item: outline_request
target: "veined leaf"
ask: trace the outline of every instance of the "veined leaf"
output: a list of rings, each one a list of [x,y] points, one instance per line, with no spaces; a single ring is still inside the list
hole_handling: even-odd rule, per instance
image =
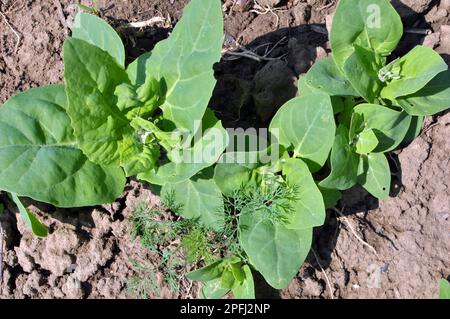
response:
[[[156,169],[138,175],[138,178],[157,185],[163,185],[167,183],[178,183],[190,178],[203,169],[209,167],[217,162],[228,144],[228,135],[226,130],[222,126],[221,122],[216,118],[212,112],[208,110],[205,114],[203,121],[204,134],[199,138],[194,137],[196,141],[192,147],[190,142],[188,148],[175,149],[169,153],[170,162]]]
[[[199,176],[195,176],[182,182],[172,184],[168,183],[163,186],[161,191],[163,198],[171,196],[176,206],[180,206],[180,210],[175,212],[176,213],[188,219],[197,219],[199,223],[207,227],[217,230],[223,226],[224,222],[224,206],[222,193],[212,178]]]
[[[190,279],[188,280],[207,282],[215,279],[220,278],[220,277],[223,271],[223,260],[219,260],[215,262],[202,268],[198,269],[187,274],[186,273],[186,278]]]
[[[306,164],[300,159],[288,159],[283,166],[283,175],[284,175],[288,185],[296,188],[296,199],[289,204],[293,207],[294,212],[288,216],[286,227],[290,229],[305,229],[323,225],[325,218],[325,208],[323,198]]]
[[[164,81],[167,89],[164,103],[161,107],[167,120],[171,121],[179,128],[186,128],[194,135],[195,121],[202,118],[212,94],[215,83],[212,66],[220,60],[223,41],[223,22],[221,4],[220,0],[192,0],[185,8],[181,19],[177,24],[169,38],[158,43],[152,52],[151,56],[147,58],[146,64],[147,76],[152,75],[159,81]]]
[[[374,196],[379,199],[386,199],[389,195],[391,180],[391,173],[389,165],[385,155],[381,153],[372,153],[370,154],[361,156],[358,171],[358,183],[366,189],[370,193]]]
[[[423,46],[417,46],[400,59],[393,61],[390,65],[386,66],[386,70],[394,69],[393,73],[396,78],[388,82],[381,92],[381,97],[392,100],[398,97],[410,95],[415,93],[421,89],[437,75],[442,72],[446,71],[449,68],[440,55],[431,48]]]
[[[310,87],[315,88],[326,93],[330,95],[345,96],[360,96],[355,91],[350,83],[344,76],[335,63],[332,57],[327,57],[320,60],[315,63],[308,72],[305,78],[306,84]],[[309,90],[307,90],[301,90],[302,96],[304,92]]]
[[[364,121],[366,129],[372,129],[378,140],[378,145],[372,152],[387,152],[393,150],[401,143],[409,129],[412,117],[404,112],[399,112],[390,109],[384,106],[372,104],[361,104],[354,108],[354,112],[360,114]]]
[[[31,230],[33,234],[39,237],[46,237],[48,233],[48,229],[30,212],[25,208],[17,195],[13,193],[9,193],[11,198],[17,206],[22,219],[27,227]]]
[[[90,162],[87,158],[79,149],[70,124],[70,120],[66,113],[66,96],[63,85],[53,85],[30,90],[13,97],[0,108],[0,189],[60,207],[75,207],[96,205],[114,201],[121,193],[125,185],[125,177],[121,168],[117,166],[101,166]]]
[[[368,129],[363,131],[358,134],[357,140],[355,145],[355,149],[356,153],[361,154],[368,154],[372,152],[377,146],[378,144],[378,140],[376,135],[372,129]]]
[[[342,126],[338,127],[334,143],[331,153],[331,173],[327,178],[319,183],[319,186],[325,188],[330,189],[345,190],[350,188],[356,184],[358,167],[359,156],[358,155],[351,146],[349,140],[349,133],[347,127],[340,125]]]
[[[240,242],[248,257],[250,262],[264,277],[267,282],[273,287],[277,289],[282,289],[286,287],[295,276],[308,254],[311,246],[312,236],[312,229],[295,230],[291,230],[280,224],[275,224],[269,220],[264,218],[261,213],[255,212],[251,214],[245,214],[239,219]]]
[[[120,164],[120,144],[123,137],[134,133],[127,119],[116,106],[117,98],[114,94],[116,87],[121,84],[129,82],[126,72],[104,51],[82,40],[71,38],[65,41],[64,48],[65,81],[68,100],[68,112],[77,139],[82,150],[91,161],[101,164]]]
[[[122,40],[115,30],[106,22],[102,19],[94,15],[82,12],[80,12],[76,15],[72,32],[72,37],[83,40],[91,44],[96,46],[106,52],[113,57],[120,66],[125,67],[125,51]]]
[[[289,101],[277,112],[270,125],[270,132],[277,137],[280,144],[293,150],[296,157],[303,158],[313,172],[321,168],[325,162],[328,156],[333,143],[336,126],[335,125],[333,110],[329,96],[323,93],[315,93],[295,98]]]
[[[203,286],[201,292],[201,298],[204,299],[220,299],[226,295],[230,290],[231,289],[223,288],[221,285],[221,280],[222,279],[218,278],[203,283]]]
[[[254,281],[252,273],[250,267],[247,265],[245,265],[241,268],[244,272],[245,276],[244,280],[241,282],[236,283],[234,287],[232,288],[233,296],[237,299],[255,299],[255,292]]]
[[[435,77],[421,89],[415,93],[397,98],[396,101],[408,114],[422,116],[432,115],[450,108],[450,70],[440,73]]]
[[[341,70],[344,70],[344,64],[355,51],[355,45],[368,49],[381,56],[388,56],[396,47],[403,34],[403,26],[400,17],[388,0],[341,0],[338,5],[334,14],[330,38],[331,47],[336,64]]]

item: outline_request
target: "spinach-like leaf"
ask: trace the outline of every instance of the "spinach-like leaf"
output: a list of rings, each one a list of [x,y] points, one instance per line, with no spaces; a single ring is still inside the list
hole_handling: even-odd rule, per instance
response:
[[[164,103],[161,107],[167,120],[171,121],[179,128],[188,129],[191,133],[195,134],[195,120],[202,118],[214,89],[215,81],[212,65],[220,60],[223,41],[223,24],[221,4],[220,0],[192,0],[184,9],[182,19],[178,22],[169,38],[158,43],[146,61],[146,78],[150,75],[165,83],[167,90]]]
[[[213,280],[220,277],[223,271],[224,265],[223,267],[224,262],[223,260],[219,260],[215,262],[202,268],[198,269],[187,274],[186,273],[186,277],[190,280],[206,282]]]
[[[163,185],[169,183],[178,183],[190,178],[200,171],[216,163],[222,154],[228,144],[228,133],[223,127],[221,123],[214,115],[212,111],[207,110],[203,119],[203,128],[204,134],[196,140],[192,147],[190,142],[186,148],[178,148],[167,154],[172,161],[162,166],[144,173],[138,174],[138,178],[157,185]]]
[[[247,264],[241,267],[243,271],[245,276],[242,282],[237,282],[233,288],[232,289],[233,296],[237,299],[255,299],[255,292],[254,281],[252,273],[250,268]]]
[[[400,17],[388,0],[341,0],[338,5],[334,14],[330,38],[330,42],[334,58],[338,67],[343,71],[345,63],[348,59],[355,51],[355,45],[372,51],[381,56],[388,56],[396,47],[403,34],[403,26]]]
[[[328,209],[335,207],[340,199],[342,198],[342,194],[340,191],[333,189],[327,189],[319,186],[319,189],[322,194],[323,200],[324,200],[325,208]]]
[[[440,73],[435,77],[421,89],[415,93],[397,98],[396,101],[408,114],[422,116],[432,115],[450,108],[450,70]]]
[[[17,195],[18,194],[10,193],[10,197],[14,202],[16,204],[19,211],[20,215],[24,222],[27,227],[31,230],[33,234],[39,237],[46,237],[48,233],[48,229],[28,210],[24,207],[24,206]]]
[[[278,140],[280,144],[294,151],[294,156],[303,159],[308,165],[313,172],[319,170],[325,162],[328,156],[333,143],[336,126],[335,125],[333,108],[329,96],[323,93],[314,93],[292,99],[285,104],[277,113],[271,122],[269,130]]]
[[[282,172],[289,186],[296,188],[296,198],[292,202],[287,204],[292,206],[293,212],[288,217],[286,227],[290,229],[305,229],[323,225],[325,218],[325,208],[323,199],[321,193],[316,184],[306,164],[300,159],[288,159],[283,165]]]
[[[431,48],[423,46],[417,46],[400,59],[395,60],[385,67],[388,70],[392,73],[394,77],[381,91],[381,97],[392,100],[398,97],[405,96],[416,93],[417,91],[421,89],[437,75],[442,72],[448,69],[447,65],[440,55]]]
[[[226,295],[226,294],[231,290],[227,288],[223,288],[221,285],[221,278],[217,278],[203,283],[203,286],[201,292],[201,298],[204,299],[219,299]]]
[[[70,124],[70,120],[66,113],[66,96],[63,85],[53,85],[29,90],[15,96],[5,103],[0,109],[0,189],[28,197],[60,207],[75,207],[96,205],[114,201],[121,193],[125,185],[125,177],[121,168],[117,166],[103,166],[92,163],[78,148],[77,142]]]
[[[355,149],[356,153],[361,154],[368,154],[372,152],[377,146],[379,142],[377,137],[373,130],[372,129],[368,129],[363,131],[358,134],[356,143],[355,144]]]
[[[127,118],[121,113],[116,104],[118,98],[114,95],[116,86],[129,82],[126,72],[119,66],[109,54],[96,47],[82,40],[72,38],[65,41],[64,46],[65,81],[68,100],[68,112],[76,137],[83,152],[94,162],[101,164],[120,164],[120,145],[123,137],[134,133]]]
[[[245,214],[239,219],[240,242],[248,257],[250,262],[264,277],[267,282],[273,287],[277,289],[281,289],[285,288],[296,274],[307,256],[311,246],[312,236],[312,229],[294,230],[288,229],[281,224],[276,224],[266,218],[259,212],[255,212],[251,214]]]
[[[113,57],[120,66],[125,67],[125,50],[121,38],[111,26],[102,19],[94,15],[82,12],[80,12],[76,15],[72,31],[72,37],[83,40],[91,44],[96,46],[106,52]]]
[[[440,284],[440,291],[439,295],[440,299],[443,299],[450,300],[450,284],[447,280],[443,279],[441,279]]]
[[[308,72],[305,78],[306,84],[310,87],[312,87],[327,93],[332,96],[336,95],[341,96],[360,96],[355,91],[348,80],[344,76],[335,63],[333,57],[327,57],[320,60],[315,63]],[[300,90],[303,96],[304,91],[308,92],[308,90]]]
[[[221,191],[212,178],[208,176],[205,177],[200,174],[199,175],[178,183],[169,183],[164,185],[161,191],[163,198],[173,197],[169,199],[174,201],[175,206],[179,206],[179,209],[174,212],[188,219],[195,219],[201,224],[216,230],[220,229],[224,223],[224,205]]]
[[[385,155],[381,153],[372,153],[370,154],[361,156],[358,171],[358,183],[365,188],[368,192],[374,196],[379,199],[386,199],[389,195],[391,180],[391,173],[389,165]]]
[[[401,143],[409,129],[411,122],[411,116],[404,112],[398,112],[381,105],[369,104],[361,104],[354,108],[354,112],[361,115],[365,124],[366,129],[372,129],[379,143],[373,152],[385,152],[393,150]]]
[[[424,120],[424,116],[413,116],[411,120],[411,123],[407,133],[406,134],[404,140],[402,141],[402,145],[406,145],[410,143],[416,138],[419,136],[422,130]]]
[[[342,125],[338,127],[333,147],[331,153],[331,172],[329,176],[318,184],[320,186],[329,189],[345,190],[350,188],[356,184],[358,168],[359,157],[351,146],[349,139],[349,130],[344,126]]]

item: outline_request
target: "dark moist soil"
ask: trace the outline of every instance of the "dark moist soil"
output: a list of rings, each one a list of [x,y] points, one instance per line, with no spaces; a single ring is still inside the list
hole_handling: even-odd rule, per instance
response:
[[[438,280],[450,276],[450,113],[426,119],[425,130],[411,145],[392,154],[391,162],[394,175],[392,197],[380,203],[359,187],[347,191],[339,204],[344,217],[330,210],[325,226],[315,230],[313,249],[299,273],[286,290],[274,291],[258,281],[258,296],[292,298],[436,298],[438,293]],[[117,298],[134,297],[127,290],[127,281],[134,275],[144,276],[133,268],[132,260],[152,266],[158,263],[160,258],[141,247],[139,240],[132,240],[130,217],[135,207],[143,202],[152,207],[158,205],[159,199],[144,185],[131,181],[116,203],[94,208],[64,210],[30,201],[26,202],[30,210],[36,213],[51,230],[47,239],[36,239],[24,227],[14,207],[2,197],[8,212],[0,217],[5,234],[3,282],[0,286],[0,298]],[[296,81],[317,60],[330,54],[326,25],[335,7],[335,0],[258,0],[260,5],[274,8],[265,14],[251,12],[254,2],[249,0],[228,0],[223,3],[226,35],[223,50],[234,50],[238,43],[264,57],[259,61],[227,55],[215,67],[218,82],[210,105],[229,127],[265,126],[275,112],[283,103],[297,94]],[[0,16],[0,104],[11,96],[32,87],[62,82],[63,70],[61,48],[77,9],[66,0],[46,1],[2,0],[0,9],[4,16]],[[156,0],[135,0],[131,1],[97,1],[101,14],[115,26],[128,22],[143,21],[159,15],[167,21],[144,30],[128,31],[122,35],[131,59],[152,48],[156,42],[166,37],[179,18],[186,1]],[[407,32],[396,54],[401,54],[421,43],[433,47],[450,63],[450,0],[398,0],[393,2],[403,19],[407,29],[431,31],[427,36]],[[158,274],[156,282],[162,291],[149,297],[184,298],[198,298],[199,287],[180,279],[180,290],[172,293],[162,282],[162,275]]]

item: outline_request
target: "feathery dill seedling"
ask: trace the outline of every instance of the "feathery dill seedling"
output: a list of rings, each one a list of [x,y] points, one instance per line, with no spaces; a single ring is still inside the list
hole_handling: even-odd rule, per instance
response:
[[[189,263],[197,263],[203,260],[207,264],[213,262],[215,258],[213,254],[213,245],[211,239],[208,235],[207,231],[198,226],[194,226],[181,240],[181,245],[183,246],[186,256],[186,261]]]

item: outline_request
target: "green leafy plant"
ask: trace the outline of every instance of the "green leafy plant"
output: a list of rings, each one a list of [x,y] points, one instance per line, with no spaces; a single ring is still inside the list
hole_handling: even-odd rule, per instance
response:
[[[215,84],[212,65],[220,59],[223,35],[220,1],[193,0],[186,7],[183,16],[168,39],[158,43],[154,50],[141,56],[129,65],[125,65],[125,50],[119,35],[103,19],[81,11],[76,17],[71,37],[65,41],[63,51],[65,84],[32,89],[12,97],[0,109],[0,189],[12,193],[17,202],[20,195],[61,207],[90,206],[114,201],[122,193],[127,176],[136,176],[159,186],[168,182],[185,183],[198,172],[214,163],[224,150],[228,137],[217,118],[206,108]],[[199,163],[174,160],[195,151],[200,147],[208,148],[210,156]],[[212,143],[207,138],[211,127],[221,135],[222,144]],[[25,222],[32,228],[36,221],[27,212]],[[200,129],[204,134],[198,139],[194,138]]]
[[[439,55],[431,49],[423,46],[417,46],[404,56],[388,62],[389,55],[394,51],[403,33],[403,27],[399,16],[388,0],[364,1],[341,0],[338,5],[334,17],[330,37],[332,56],[318,61],[300,81],[300,94],[306,96],[312,92],[324,92],[332,96],[337,117],[338,126],[330,159],[331,174],[319,184],[322,188],[344,190],[358,183],[374,196],[380,199],[388,198],[391,179],[389,165],[384,153],[394,150],[403,142],[409,142],[420,133],[423,116],[435,114],[448,108],[450,97],[450,79],[447,65]]]
[[[447,280],[443,279],[440,282],[439,298],[442,299],[450,299],[450,284]]]

